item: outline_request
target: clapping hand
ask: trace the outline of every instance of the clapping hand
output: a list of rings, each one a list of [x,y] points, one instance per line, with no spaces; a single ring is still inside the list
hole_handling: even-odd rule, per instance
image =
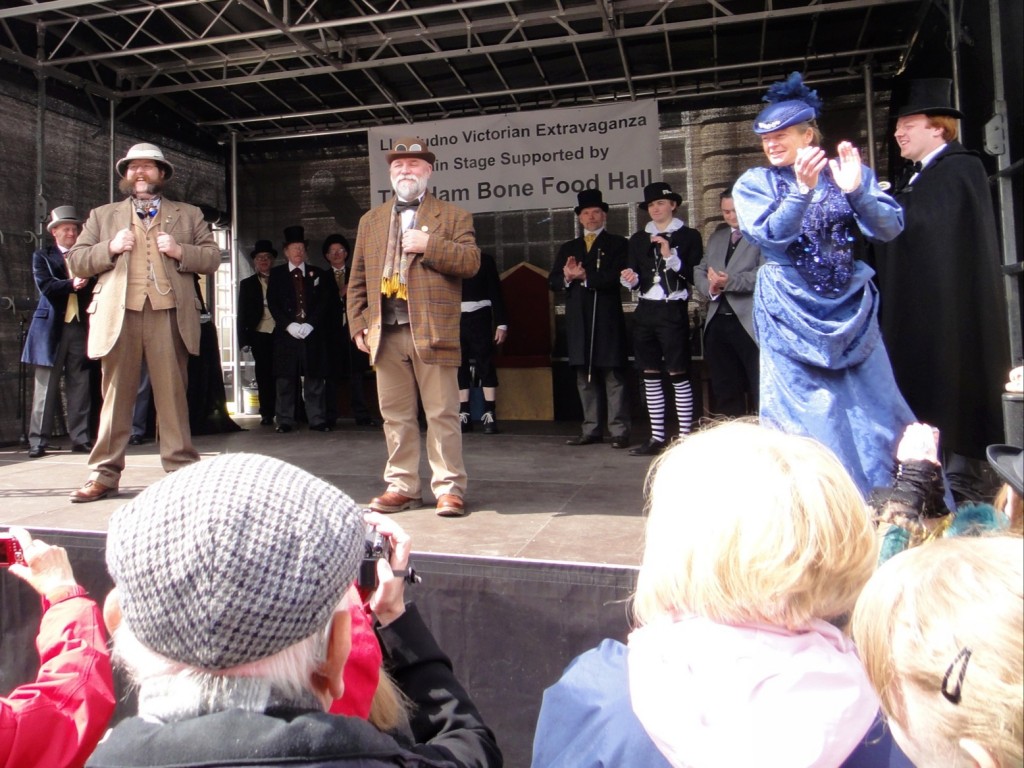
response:
[[[838,160],[830,160],[829,165],[833,178],[844,193],[849,194],[860,188],[862,181],[862,164],[858,149],[846,140],[838,144]]]

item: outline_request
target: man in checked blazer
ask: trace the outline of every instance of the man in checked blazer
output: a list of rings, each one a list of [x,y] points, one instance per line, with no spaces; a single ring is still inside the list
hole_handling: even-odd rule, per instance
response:
[[[199,353],[201,304],[196,292],[195,274],[213,274],[220,264],[220,251],[199,208],[163,197],[162,188],[175,172],[158,145],[143,143],[134,145],[116,165],[124,200],[94,208],[66,259],[71,273],[79,277],[97,277],[89,312],[88,357],[101,360],[103,400],[97,437],[89,459],[90,479],[69,497],[72,503],[90,502],[116,495],[125,461],[142,361],[147,363],[159,422],[161,463],[165,471],[171,472],[200,460],[192,443],[186,394],[188,357]]]
[[[439,200],[427,191],[435,157],[421,138],[408,138],[396,141],[385,155],[396,197],[364,214],[359,224],[347,294],[347,313],[351,337],[376,368],[379,403],[389,455],[384,474],[387,490],[368,505],[378,512],[391,513],[422,505],[419,474],[420,442],[417,414],[417,393],[427,419],[427,449],[438,516],[465,516],[466,473],[462,455],[457,370],[461,362],[460,339],[461,282],[479,270],[480,258],[470,213],[452,204]]]

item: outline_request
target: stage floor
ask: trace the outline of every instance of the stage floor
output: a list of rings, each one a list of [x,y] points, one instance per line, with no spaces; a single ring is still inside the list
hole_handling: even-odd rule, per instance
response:
[[[578,447],[565,446],[565,440],[578,432],[577,424],[548,422],[503,422],[501,435],[484,435],[478,430],[464,435],[464,452],[469,478],[467,502],[470,513],[466,518],[445,519],[435,516],[425,455],[421,465],[427,507],[394,515],[412,535],[414,550],[421,552],[637,566],[642,548],[642,493],[649,461],[603,444]],[[0,448],[0,524],[15,524],[33,528],[105,531],[111,514],[118,506],[164,476],[155,442],[130,447],[118,497],[87,504],[70,504],[68,494],[88,479],[87,456],[57,449],[38,459],[28,459],[25,448]],[[343,418],[334,432],[323,434],[301,429],[283,436],[259,424],[258,417],[235,417],[245,432],[194,437],[196,447],[204,457],[227,453],[260,453],[289,461],[338,486],[361,504],[385,490],[381,476],[387,455],[381,429],[357,426]],[[54,445],[69,445],[67,438],[53,440]]]

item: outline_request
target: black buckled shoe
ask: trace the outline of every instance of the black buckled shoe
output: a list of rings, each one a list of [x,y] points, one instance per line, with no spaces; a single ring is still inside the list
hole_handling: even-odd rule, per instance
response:
[[[650,438],[644,444],[630,450],[628,455],[637,456],[654,456],[659,454],[666,448],[666,442]]]

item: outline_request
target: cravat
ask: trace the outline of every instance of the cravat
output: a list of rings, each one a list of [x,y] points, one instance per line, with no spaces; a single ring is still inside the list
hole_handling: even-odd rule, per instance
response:
[[[413,209],[417,209],[420,203],[420,200],[406,201],[396,200],[394,207],[396,213],[400,214],[406,210]]]
[[[302,270],[296,267],[292,269],[293,282],[295,287],[296,301],[296,320],[300,321],[305,319],[306,315],[305,308],[305,299],[304,282]]]
[[[596,239],[597,235],[592,233],[586,233],[584,236],[586,251],[589,252],[594,243]]]
[[[742,233],[738,229],[734,229],[731,233],[730,238],[730,243],[734,246],[739,242],[742,237]]]
[[[334,273],[336,284],[339,290],[340,294],[344,295],[345,289],[345,280],[344,282],[345,270],[335,270]]]

